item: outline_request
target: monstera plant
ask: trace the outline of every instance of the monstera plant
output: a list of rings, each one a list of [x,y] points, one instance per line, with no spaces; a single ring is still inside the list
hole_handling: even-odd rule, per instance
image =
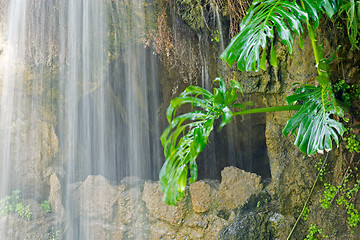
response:
[[[273,42],[276,35],[292,54],[293,35],[297,35],[301,40],[304,25],[306,27],[312,44],[318,75],[314,84],[300,86],[293,95],[287,98],[288,106],[281,106],[266,108],[247,109],[248,103],[237,103],[237,93],[242,93],[240,84],[232,79],[228,90],[224,81],[219,78],[214,81],[219,85],[212,93],[200,87],[190,85],[179,97],[172,99],[166,114],[170,125],[164,130],[161,139],[164,149],[165,161],[159,176],[165,202],[174,205],[184,196],[189,172],[190,174],[189,183],[194,182],[197,178],[197,169],[196,158],[206,145],[210,134],[214,128],[215,119],[221,118],[220,129],[232,120],[232,116],[262,112],[298,110],[296,114],[289,119],[283,131],[285,136],[292,134],[296,135],[295,145],[305,154],[311,155],[317,153],[332,150],[333,144],[339,145],[339,136],[343,135],[345,129],[342,123],[332,118],[334,115],[343,116],[343,112],[334,96],[330,79],[329,63],[336,57],[335,52],[329,60],[324,57],[322,46],[318,45],[316,38],[316,33],[322,12],[331,19],[336,14],[346,15],[349,39],[355,49],[357,47],[360,13],[359,1],[321,0],[302,0],[298,1],[282,0],[254,0],[240,26],[240,32],[232,40],[220,57],[231,66],[235,63],[240,71],[257,71],[265,68],[267,58],[273,67],[277,67],[277,58]],[[176,115],[177,110],[185,104],[191,105],[191,112]]]

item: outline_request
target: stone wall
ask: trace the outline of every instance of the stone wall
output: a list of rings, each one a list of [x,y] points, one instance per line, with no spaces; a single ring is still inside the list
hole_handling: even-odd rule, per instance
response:
[[[67,238],[75,233],[73,231],[81,231],[89,239],[149,239],[153,240],[160,239],[209,239],[218,239],[220,230],[234,220],[237,212],[243,206],[250,203],[252,197],[261,195],[263,188],[260,177],[255,174],[246,172],[234,167],[227,167],[222,172],[222,178],[221,182],[214,180],[203,180],[195,182],[188,187],[186,197],[176,206],[169,206],[162,201],[162,193],[158,182],[141,180],[135,177],[128,177],[122,180],[122,185],[111,185],[107,179],[99,175],[91,175],[83,182],[76,183],[72,187],[72,206],[67,206],[73,211],[67,213],[79,216],[79,230],[74,226],[67,226],[66,218],[61,201],[63,195],[61,185],[56,175],[50,176],[50,194],[49,199],[52,211],[48,214],[40,207],[39,203],[31,202],[30,209],[33,214],[31,219],[24,219],[16,213],[1,217],[0,220],[17,227],[6,229],[7,236],[12,239],[20,238],[27,239],[49,239],[50,234],[57,234],[59,238]],[[55,231],[52,226],[59,226]]]

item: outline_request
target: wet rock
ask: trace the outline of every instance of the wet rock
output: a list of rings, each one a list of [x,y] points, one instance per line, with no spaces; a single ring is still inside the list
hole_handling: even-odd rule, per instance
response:
[[[260,193],[263,187],[261,183],[261,178],[255,174],[246,172],[244,170],[238,169],[234,167],[227,167],[221,172],[222,178],[217,198],[220,207],[225,207],[230,209],[234,209],[242,206],[249,200],[252,195]]]
[[[129,224],[133,222],[137,219],[143,217],[144,217],[144,211],[141,200],[142,193],[140,187],[130,188],[127,192],[125,188],[120,189],[119,193],[119,197],[117,201],[116,209],[116,213],[115,220],[124,224]]]
[[[177,234],[174,228],[168,224],[162,221],[159,221],[150,227],[150,230],[149,239],[154,240],[168,240],[177,239]]]
[[[51,232],[53,227],[53,222],[49,219],[45,218],[45,212],[38,203],[33,200],[26,200],[22,203],[26,206],[29,205],[31,214],[31,218],[27,219],[25,215],[22,216],[17,213],[11,213],[4,216],[0,215],[0,236],[4,239],[27,239],[31,240],[46,239],[50,239]]]
[[[209,239],[207,240],[214,239],[218,239],[220,231],[229,223],[227,221],[223,219],[218,217],[219,216],[213,215],[212,214],[206,217],[206,218],[209,223],[205,230],[204,239]]]
[[[200,214],[195,213],[187,215],[184,221],[183,225],[192,228],[198,228],[196,227],[202,228],[206,228],[209,224],[209,219],[206,218],[207,215],[205,214]]]
[[[81,236],[85,236],[85,239],[111,239],[111,234],[113,227],[112,225],[104,223],[100,221],[95,221],[87,222],[87,220],[84,221],[86,222],[82,222],[80,221],[81,224],[84,225],[86,224],[86,228],[83,228],[84,232],[80,233],[83,235]]]
[[[272,233],[271,226],[268,220],[269,216],[265,213],[247,212],[249,213],[242,213],[238,215],[236,221],[225,227],[221,232],[218,239],[225,240],[249,239],[265,240],[269,240],[274,239]]]
[[[144,184],[144,180],[141,179],[135,176],[130,176],[123,178],[120,183],[123,185],[125,185],[127,187],[132,187],[142,184]]]
[[[99,175],[95,176],[91,174],[74,193],[74,198],[77,203],[77,211],[79,211],[80,216],[87,218],[97,219],[103,221],[108,221],[112,220],[113,207],[118,198],[118,190],[107,181],[104,177]]]
[[[80,234],[88,239],[109,239],[112,234],[113,226],[112,222],[113,218],[113,209],[118,197],[118,189],[110,184],[103,176],[97,175],[98,176],[90,175],[73,193],[73,197],[75,204],[73,207],[76,213],[79,217],[80,229],[79,228]]]
[[[62,195],[61,184],[55,172],[50,177],[49,182],[50,186],[50,190],[49,201],[51,207],[51,211],[57,215],[58,217],[62,218],[64,213],[64,208],[62,204]]]
[[[172,225],[180,225],[183,219],[184,211],[182,202],[177,205],[179,206],[170,206],[162,201],[163,194],[161,191],[159,183],[146,182],[144,185],[143,195],[142,196],[142,200],[144,201],[147,208],[151,215],[155,217],[156,219],[160,219],[169,223]]]
[[[204,239],[204,229],[200,228],[182,228],[177,234],[177,239],[202,240]]]
[[[209,210],[212,204],[213,200],[213,193],[216,191],[211,186],[203,181],[199,181],[190,185],[189,189],[192,203],[193,211],[199,213],[205,212]]]
[[[114,240],[133,239],[140,240],[145,239],[149,239],[149,236],[150,226],[148,222],[144,221],[144,219],[141,219],[129,225],[119,224],[121,225],[116,225],[113,230],[112,237],[111,239]]]
[[[127,230],[125,225],[117,225],[114,229],[112,233],[112,239],[116,240],[120,240],[124,239],[125,235]]]
[[[286,216],[286,217],[279,213],[278,213],[274,212],[276,213],[270,214],[269,220],[272,230],[273,228],[274,237],[277,239],[285,239],[287,238],[289,233],[291,232],[292,226],[296,220],[295,219],[294,217],[290,216]]]
[[[117,236],[123,236],[115,239],[148,239],[149,223],[146,217],[146,209],[142,200],[141,201],[142,193],[142,185],[134,185],[130,184],[135,187],[128,188],[129,185],[122,185],[118,187],[119,191],[119,197],[116,204],[115,211],[114,224],[115,222],[114,234]],[[139,183],[143,181],[141,181],[135,181]]]
[[[49,186],[48,177],[49,177],[47,169],[51,166],[53,157],[58,153],[58,139],[53,125],[49,122],[39,119],[29,123],[28,120],[20,119],[20,118],[13,122],[11,129],[11,144],[15,147],[11,150],[16,152],[10,152],[10,156],[16,156],[16,159],[12,159],[8,173],[12,180],[11,185],[12,183],[14,189],[20,189],[24,195],[37,198],[46,198],[48,193]]]

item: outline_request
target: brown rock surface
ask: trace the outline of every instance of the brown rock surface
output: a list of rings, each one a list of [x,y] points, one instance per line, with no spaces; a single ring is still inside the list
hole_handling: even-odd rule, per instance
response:
[[[158,219],[168,222],[172,225],[180,225],[183,219],[183,215],[184,213],[183,208],[183,204],[179,202],[178,206],[170,206],[163,202],[162,199],[163,194],[161,191],[159,183],[146,182],[144,185],[144,189],[142,199],[144,201],[147,208],[151,215]]]
[[[212,204],[213,198],[212,196],[215,191],[210,185],[203,181],[199,181],[192,184],[191,184],[189,188],[192,202],[192,205],[194,212],[201,213],[205,212],[209,210]]]
[[[252,194],[258,194],[262,190],[261,177],[253,173],[248,173],[243,170],[232,167],[227,167],[221,172],[222,178],[217,198],[220,206],[225,207],[230,209],[234,209],[240,207],[246,203]]]
[[[61,218],[63,216],[64,212],[64,208],[62,204],[62,194],[60,181],[55,173],[53,173],[50,177],[49,183],[50,185],[50,191],[49,200],[51,208],[51,211]]]
[[[83,216],[86,218],[91,218],[98,219],[102,221],[107,221],[112,220],[113,206],[118,198],[118,190],[113,186],[102,176],[98,175],[99,176],[90,175],[81,185],[78,189],[75,190],[74,197],[78,205],[78,210],[81,216]]]

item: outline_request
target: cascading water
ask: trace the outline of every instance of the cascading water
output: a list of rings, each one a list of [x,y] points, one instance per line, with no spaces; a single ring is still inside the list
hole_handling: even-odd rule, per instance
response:
[[[2,74],[0,121],[1,131],[0,150],[1,160],[1,196],[9,195],[14,190],[20,190],[23,198],[32,198],[40,201],[46,199],[49,190],[48,177],[54,172],[62,179],[63,191],[63,203],[66,209],[67,227],[66,239],[91,239],[86,217],[74,214],[75,207],[71,187],[75,182],[84,181],[88,175],[102,175],[111,181],[118,182],[126,176],[136,176],[148,179],[156,179],[161,163],[158,120],[156,115],[158,106],[158,93],[157,72],[153,57],[141,44],[144,35],[145,21],[144,2],[137,1],[85,0],[81,1],[65,0],[10,0],[3,9],[7,8],[1,70]],[[3,231],[1,239],[10,238]]]
[[[138,178],[157,180],[163,157],[159,139],[161,131],[164,127],[166,104],[188,84],[198,84],[210,89],[212,80],[217,76],[221,63],[214,53],[223,49],[222,29],[218,7],[213,1],[210,12],[211,24],[218,30],[210,33],[195,33],[178,18],[175,3],[169,1],[168,12],[157,9],[157,1],[101,0],[10,0],[0,2],[2,30],[0,37],[0,98],[0,169],[0,239],[145,239],[160,231],[148,229],[156,224],[145,206],[149,201],[145,193],[150,185],[144,186],[144,182]],[[219,178],[220,171],[226,164],[217,162],[219,157],[229,162],[240,157],[233,153],[238,140],[232,138],[237,127],[228,128],[229,138],[223,142],[217,135],[211,136],[212,145],[204,153],[200,161],[199,176],[203,178]],[[48,199],[53,211],[47,215],[38,206]],[[2,218],[3,214],[15,213],[16,217]],[[221,38],[209,44],[209,38]],[[231,150],[227,151],[226,143],[230,145]]]

